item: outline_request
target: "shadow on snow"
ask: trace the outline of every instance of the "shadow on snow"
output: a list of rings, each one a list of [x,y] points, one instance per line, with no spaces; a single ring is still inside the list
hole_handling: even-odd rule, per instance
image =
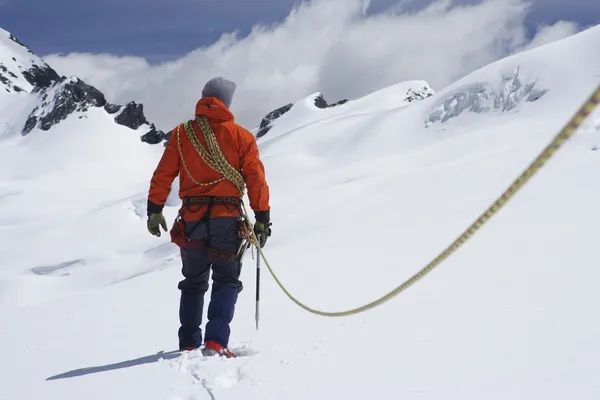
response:
[[[178,357],[181,353],[176,350],[165,352],[161,350],[157,354],[141,357],[136,359],[128,360],[112,364],[83,368],[70,371],[46,378],[46,381],[77,377],[97,373],[133,367],[145,364],[155,363],[162,359],[173,359]]]

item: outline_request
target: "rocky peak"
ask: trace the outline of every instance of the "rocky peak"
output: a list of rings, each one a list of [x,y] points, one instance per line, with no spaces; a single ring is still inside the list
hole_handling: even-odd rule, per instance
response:
[[[150,144],[157,144],[167,139],[167,135],[148,122],[143,112],[143,105],[130,102],[125,107],[107,102],[103,93],[94,87],[75,77],[68,79],[62,77],[59,84],[43,90],[40,94],[41,98],[41,104],[33,109],[22,131],[22,135],[27,135],[36,127],[42,130],[46,131],[74,113],[80,113],[79,118],[83,118],[88,110],[93,107],[103,107],[108,114],[117,114],[114,118],[115,123],[125,126],[131,129],[136,130],[145,125],[149,125],[149,130],[140,137],[141,141]]]
[[[65,77],[59,79],[60,83],[49,88],[41,88],[41,104],[34,108],[26,122],[22,132],[23,135],[27,135],[36,127],[42,130],[46,131],[75,112],[85,112],[91,107],[102,107],[107,103],[103,94],[94,87],[89,85],[75,77],[67,80]]]
[[[17,38],[12,34],[5,31],[8,35],[9,39],[11,40],[26,50],[28,53],[33,54],[34,54],[29,47],[24,44]]]
[[[52,68],[45,64],[41,66],[35,64],[27,70],[22,71],[22,73],[25,78],[33,87],[33,92],[37,92],[44,89],[48,88],[60,81],[61,81],[61,77]]]
[[[158,144],[162,142],[166,145],[170,135],[170,132],[167,134],[160,130],[157,130],[154,124],[152,123],[148,132],[141,136],[141,141],[150,144]]]
[[[144,114],[143,108],[143,104],[138,104],[134,100],[123,107],[119,105],[107,104],[104,109],[111,114],[114,114],[122,110],[114,119],[116,123],[130,128],[136,130],[145,125],[149,125],[149,130],[143,135],[141,137],[142,142],[150,144],[158,144],[168,140],[169,135],[160,130],[157,129],[154,123],[149,123]]]
[[[79,118],[84,118],[88,110],[93,107],[103,107],[108,114],[115,114],[114,122],[135,130],[146,127],[147,131],[140,138],[143,143],[156,144],[166,140],[167,136],[153,124],[149,123],[143,112],[143,105],[130,102],[124,106],[108,103],[101,91],[76,77],[68,78],[61,76],[12,34],[0,29],[0,90],[13,94],[26,94],[38,96],[39,100],[25,122],[21,132],[24,137],[37,127],[45,132],[77,112]]]
[[[294,105],[292,102],[270,112],[262,119],[256,136],[259,138],[263,136],[272,128],[273,122],[289,111]],[[335,103],[328,104],[321,93],[314,97],[314,103],[316,107],[323,109],[337,106],[348,102],[348,99],[343,99]]]
[[[322,109],[327,108],[334,107],[345,103],[348,102],[348,99],[343,99],[337,102],[332,104],[328,104],[322,95],[323,94],[320,94],[316,96],[314,100],[315,106]]]
[[[257,139],[263,136],[271,129],[273,122],[287,112],[293,107],[293,102],[283,106],[268,113],[261,121],[257,135]]]
[[[123,125],[135,130],[137,130],[141,126],[149,123],[146,118],[143,111],[143,104],[138,104],[132,101],[128,103],[118,116],[115,117],[115,121],[121,125]]]
[[[10,93],[28,93],[37,92],[50,87],[55,84],[60,80],[60,76],[48,65],[38,57],[26,46],[13,35],[1,29],[0,30],[0,89],[4,86],[4,91]]]
[[[422,88],[415,90],[411,88],[409,88],[404,99],[405,103],[406,102],[412,103],[411,102],[423,100],[433,95],[434,91],[428,86],[423,86]]]

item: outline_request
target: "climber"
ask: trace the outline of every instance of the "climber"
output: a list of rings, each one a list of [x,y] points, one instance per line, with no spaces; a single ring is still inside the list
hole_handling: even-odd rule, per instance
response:
[[[234,115],[229,110],[236,87],[236,83],[220,77],[208,81],[202,91],[202,97],[196,104],[195,119],[179,125],[173,129],[162,156],[152,177],[148,195],[147,212],[148,216],[147,227],[151,234],[161,237],[160,227],[167,232],[167,226],[162,211],[175,177],[179,175],[181,206],[178,216],[171,230],[171,240],[181,248],[182,272],[184,279],[179,282],[180,298],[179,310],[180,326],[178,332],[180,351],[192,351],[202,346],[202,317],[205,295],[209,286],[209,274],[212,268],[212,286],[202,353],[207,356],[217,354],[229,357],[235,357],[228,347],[230,335],[230,328],[238,295],[244,287],[239,279],[242,265],[238,250],[243,247],[240,233],[244,218],[241,206],[243,185],[247,187],[248,199],[255,218],[253,230],[261,248],[265,246],[267,239],[271,234],[269,187],[266,181],[264,166],[260,159],[255,137],[247,130],[234,122]],[[219,158],[207,139],[211,129],[226,161],[240,178],[237,185],[215,167],[214,159]]]

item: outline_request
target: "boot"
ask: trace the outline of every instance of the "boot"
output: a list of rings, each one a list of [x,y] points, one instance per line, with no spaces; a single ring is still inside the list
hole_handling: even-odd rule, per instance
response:
[[[237,356],[232,352],[228,349],[213,341],[207,341],[204,348],[201,353],[206,357],[217,355],[224,356],[228,358],[236,358]]]

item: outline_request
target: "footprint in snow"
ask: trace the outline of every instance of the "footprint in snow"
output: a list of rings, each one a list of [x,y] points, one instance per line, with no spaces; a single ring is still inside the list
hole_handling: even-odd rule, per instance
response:
[[[186,352],[176,359],[170,361],[169,365],[183,373],[190,374],[204,389],[209,394],[211,398],[214,398],[214,390],[230,388],[242,381],[250,378],[247,372],[247,368],[248,362],[247,357],[257,354],[257,351],[247,346],[243,345],[238,347],[232,347],[232,351],[239,355],[237,358],[228,359],[223,357],[204,357],[199,349],[191,352]]]

